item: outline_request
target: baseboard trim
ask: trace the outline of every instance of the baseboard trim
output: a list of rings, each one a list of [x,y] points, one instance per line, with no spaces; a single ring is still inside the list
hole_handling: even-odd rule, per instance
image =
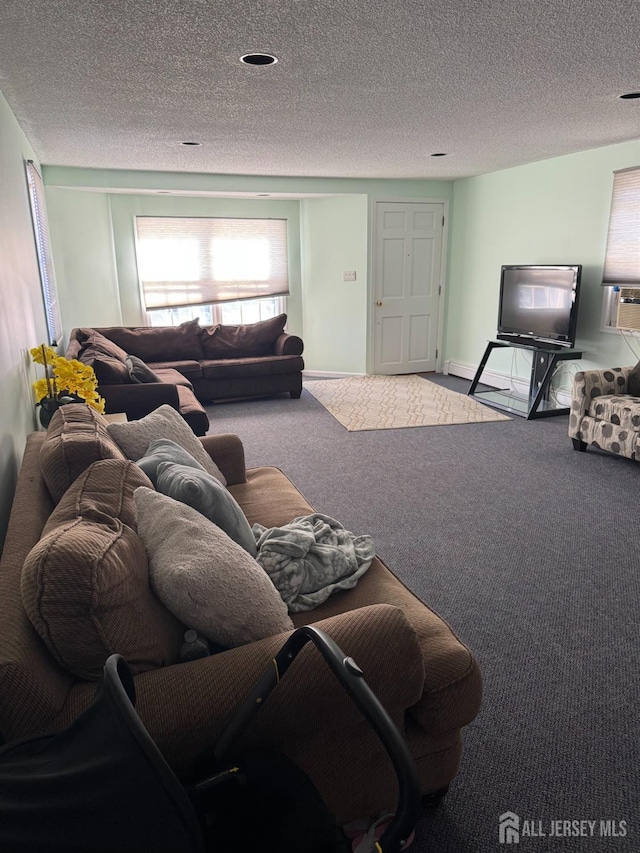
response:
[[[303,378],[344,378],[367,375],[363,373],[333,372],[334,371],[324,371],[306,370],[303,370]]]
[[[485,369],[481,377],[481,383],[493,387],[502,389],[511,388],[519,393],[527,395],[529,390],[528,380],[522,377],[513,377],[509,375]],[[466,364],[452,361],[445,361],[443,373],[452,375],[473,381],[477,368]],[[555,397],[557,404],[563,407],[570,407],[571,401],[571,391],[556,391],[552,389],[552,393]]]
[[[449,360],[444,363],[443,373],[452,375],[471,380],[473,380],[477,370],[477,367]],[[482,374],[481,383],[498,388],[507,387],[511,381],[511,377],[508,375],[485,369]]]

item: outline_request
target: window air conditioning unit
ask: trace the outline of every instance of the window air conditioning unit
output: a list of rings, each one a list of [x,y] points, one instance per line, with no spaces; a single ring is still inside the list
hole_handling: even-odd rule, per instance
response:
[[[616,324],[617,328],[640,331],[640,288],[626,288],[622,287],[620,291],[618,304]]]

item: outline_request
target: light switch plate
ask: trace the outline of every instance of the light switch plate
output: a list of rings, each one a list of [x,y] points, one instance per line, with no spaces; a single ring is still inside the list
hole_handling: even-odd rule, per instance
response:
[[[356,281],[356,272],[357,271],[354,270],[350,271],[344,271],[343,276],[343,281]]]

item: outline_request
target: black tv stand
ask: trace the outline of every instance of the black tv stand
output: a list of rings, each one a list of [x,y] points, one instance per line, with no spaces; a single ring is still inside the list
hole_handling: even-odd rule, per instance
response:
[[[518,335],[500,334],[496,334],[497,340],[504,342],[510,345],[533,349],[543,349],[549,351],[561,351],[565,349],[563,346],[550,342],[538,340]]]
[[[569,408],[556,405],[550,398],[550,389],[551,381],[560,361],[582,358],[582,352],[576,350],[546,345],[542,346],[522,343],[518,341],[501,339],[496,341],[489,341],[482,359],[467,394],[490,406],[527,419],[546,417],[569,413]],[[492,389],[484,391],[476,390],[490,355],[494,348],[512,347],[529,350],[533,353],[530,380],[528,396],[509,389]]]

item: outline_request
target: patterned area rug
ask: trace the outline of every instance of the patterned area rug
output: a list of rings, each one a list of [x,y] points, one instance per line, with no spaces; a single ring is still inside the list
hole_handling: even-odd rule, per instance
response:
[[[339,379],[306,381],[303,386],[349,431],[357,431],[511,420],[508,416],[486,406],[467,396],[450,390],[416,375],[388,376],[372,376]]]

